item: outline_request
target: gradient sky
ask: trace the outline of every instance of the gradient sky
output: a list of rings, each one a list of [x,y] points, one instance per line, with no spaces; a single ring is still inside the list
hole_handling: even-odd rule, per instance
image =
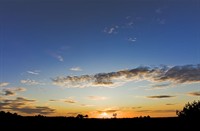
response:
[[[78,113],[87,114],[91,117],[112,117],[112,113],[117,113],[117,117],[133,117],[150,115],[152,117],[159,117],[176,116],[175,110],[181,110],[184,105],[188,102],[200,99],[200,18],[199,14],[200,10],[200,0],[86,0],[0,0],[0,109],[5,111],[16,112],[22,115],[35,115],[40,114],[50,116],[74,116]]]

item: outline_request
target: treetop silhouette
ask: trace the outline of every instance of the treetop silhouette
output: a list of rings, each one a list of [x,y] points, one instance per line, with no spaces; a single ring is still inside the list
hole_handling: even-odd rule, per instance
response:
[[[176,113],[178,116],[178,117],[186,119],[190,119],[190,120],[194,119],[192,120],[200,119],[200,100],[196,101],[193,101],[195,102],[189,103],[189,102],[184,106],[182,111],[176,111]]]

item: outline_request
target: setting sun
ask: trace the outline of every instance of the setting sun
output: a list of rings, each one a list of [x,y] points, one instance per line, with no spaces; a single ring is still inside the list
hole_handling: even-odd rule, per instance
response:
[[[103,118],[108,118],[109,117],[107,113],[105,112],[104,112],[100,114],[100,117]]]

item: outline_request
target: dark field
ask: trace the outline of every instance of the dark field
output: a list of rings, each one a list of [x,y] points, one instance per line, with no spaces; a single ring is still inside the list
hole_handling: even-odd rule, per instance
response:
[[[49,130],[47,129],[52,129],[56,130],[61,129],[74,129],[72,130],[81,129],[83,130],[88,129],[97,130],[101,129],[105,130],[109,129],[130,130],[175,130],[189,130],[193,129],[198,130],[199,128],[199,122],[195,120],[184,120],[177,117],[169,118],[138,118],[110,119],[79,119],[75,118],[57,117],[18,117],[14,118],[0,118],[0,127],[4,129],[16,129],[14,130],[23,129],[38,129],[36,130],[42,129]]]

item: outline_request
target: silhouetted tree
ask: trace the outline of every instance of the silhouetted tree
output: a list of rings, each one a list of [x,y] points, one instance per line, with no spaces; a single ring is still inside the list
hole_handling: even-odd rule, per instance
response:
[[[184,107],[182,111],[176,111],[176,115],[177,113],[178,117],[188,119],[200,119],[200,99],[199,101],[195,101],[191,103],[188,102]]]
[[[88,118],[88,115],[83,116],[86,118]]]
[[[13,118],[22,117],[16,113],[12,113],[3,111],[0,111],[0,118]]]
[[[85,115],[85,116],[81,114],[79,114],[75,117],[79,119],[88,118],[88,115]]]
[[[44,118],[42,117],[46,117],[40,114],[39,114],[34,117]]]
[[[117,117],[117,113],[113,113],[113,117],[116,118]]]
[[[146,116],[145,116],[142,118],[148,119],[151,117],[148,115]]]

